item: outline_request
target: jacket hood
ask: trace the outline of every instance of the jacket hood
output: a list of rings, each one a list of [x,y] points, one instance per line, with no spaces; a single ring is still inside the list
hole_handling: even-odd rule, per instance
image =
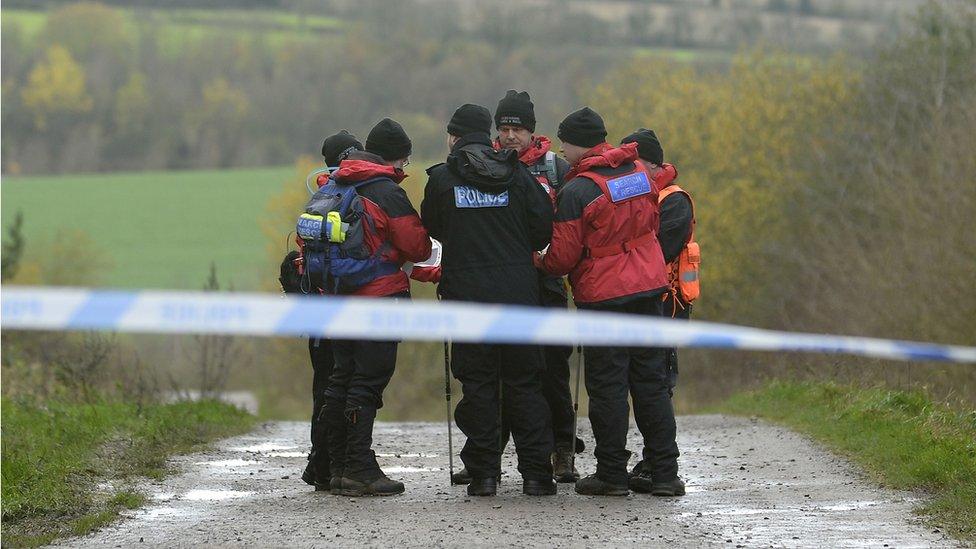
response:
[[[678,176],[676,168],[671,164],[665,163],[661,165],[662,170],[654,176],[654,185],[656,189],[660,190],[665,188],[670,185],[676,180]]]
[[[615,148],[607,143],[602,143],[587,151],[582,158],[571,170],[566,176],[567,181],[575,177],[580,173],[601,167],[608,167],[615,168],[627,163],[635,162],[638,158],[637,148],[637,143],[627,143]]]
[[[517,152],[510,150],[495,150],[488,135],[475,133],[462,137],[454,146],[447,159],[447,164],[449,168],[466,182],[482,191],[494,194],[502,192],[510,187],[515,178],[516,168],[519,161]]]
[[[399,184],[406,176],[403,170],[383,163],[382,158],[375,154],[363,151],[358,151],[349,155],[349,157],[341,162],[338,170],[333,173],[333,178],[339,183],[355,183],[378,177],[388,178]]]

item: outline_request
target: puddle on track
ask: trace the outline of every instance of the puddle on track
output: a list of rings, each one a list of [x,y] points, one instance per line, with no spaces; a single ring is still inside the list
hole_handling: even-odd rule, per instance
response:
[[[251,497],[255,493],[250,491],[219,490],[201,489],[192,490],[179,497],[179,499],[191,501],[218,501]]]
[[[383,473],[400,474],[434,472],[443,471],[443,468],[408,467],[395,466],[391,467],[382,467]]]
[[[194,465],[199,465],[215,467],[233,467],[264,464],[264,462],[260,460],[230,459],[225,460],[206,461],[198,462],[194,462]]]
[[[240,452],[258,453],[287,450],[292,450],[297,448],[297,446],[289,444],[285,444],[274,442],[268,442],[247,446],[230,447],[229,451]]]
[[[199,513],[191,509],[171,507],[156,507],[135,512],[131,516],[138,518],[151,520],[155,519],[172,518],[183,518],[192,516]]]

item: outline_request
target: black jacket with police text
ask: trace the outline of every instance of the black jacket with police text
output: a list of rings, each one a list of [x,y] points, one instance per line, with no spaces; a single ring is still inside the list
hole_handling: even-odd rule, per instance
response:
[[[442,271],[439,292],[445,299],[468,301],[539,305],[539,276],[533,264],[533,253],[548,246],[552,233],[553,208],[549,196],[519,160],[516,151],[494,150],[487,134],[469,134],[456,143],[445,163],[436,165],[426,170],[429,176],[421,209],[422,220],[430,235],[443,244]]]

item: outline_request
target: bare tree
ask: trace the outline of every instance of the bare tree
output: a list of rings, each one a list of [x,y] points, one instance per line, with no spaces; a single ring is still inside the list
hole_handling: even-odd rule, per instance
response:
[[[224,391],[232,366],[241,360],[241,347],[235,337],[209,334],[192,335],[192,343],[185,350],[185,355],[189,363],[195,366],[197,377],[197,388],[201,399],[211,399],[218,398]],[[221,291],[215,264],[211,263],[208,279],[203,287],[203,291]],[[170,373],[170,378],[173,389],[185,397],[189,396],[187,388],[183,386]]]

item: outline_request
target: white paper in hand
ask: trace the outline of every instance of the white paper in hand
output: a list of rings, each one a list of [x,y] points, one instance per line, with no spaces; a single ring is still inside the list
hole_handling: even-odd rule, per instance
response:
[[[422,262],[416,263],[415,266],[422,267],[435,267],[441,265],[442,247],[440,242],[435,239],[431,238],[432,248],[431,256]]]

